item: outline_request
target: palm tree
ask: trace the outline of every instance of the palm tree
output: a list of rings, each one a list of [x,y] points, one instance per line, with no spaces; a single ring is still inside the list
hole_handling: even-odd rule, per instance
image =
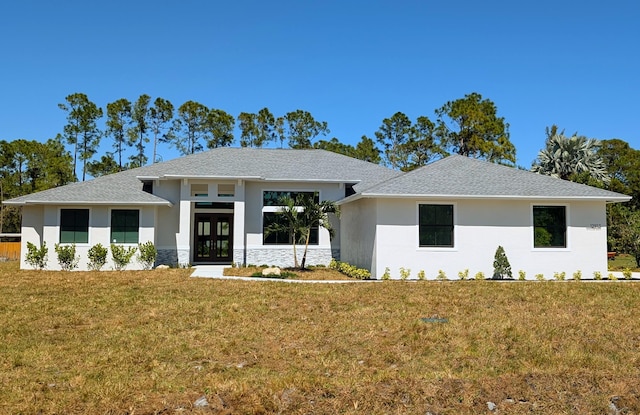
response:
[[[577,136],[567,137],[562,134],[554,134],[547,140],[546,147],[540,151],[536,160],[532,166],[531,171],[538,173],[560,178],[566,180],[570,180],[579,175],[586,173],[595,179],[607,183],[610,181],[605,163],[598,155],[597,152],[600,146],[600,141],[593,139],[588,139],[583,136]]]
[[[328,230],[330,237],[333,237],[334,232],[330,222],[328,214],[330,213],[339,215],[339,209],[335,202],[326,200],[321,202],[317,202],[311,197],[303,197],[301,199],[303,211],[301,213],[303,225],[302,235],[305,239],[305,247],[301,264],[301,269],[305,268],[307,254],[312,227],[324,228]]]
[[[331,212],[339,216],[339,210],[335,202],[329,201],[316,202],[312,196],[301,194],[294,200],[290,197],[285,197],[280,200],[279,205],[281,206],[278,214],[281,215],[280,220],[275,221],[265,229],[266,234],[279,233],[288,233],[291,242],[293,246],[294,268],[305,269],[306,260],[312,229],[316,227],[322,227],[329,231],[330,236],[333,236],[333,230],[328,216]],[[297,256],[297,251],[296,244],[302,244],[303,242],[305,246],[302,261],[298,265]]]

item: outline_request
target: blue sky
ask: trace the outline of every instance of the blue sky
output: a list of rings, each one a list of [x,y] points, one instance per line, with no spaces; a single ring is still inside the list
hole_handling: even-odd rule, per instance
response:
[[[434,109],[474,91],[497,104],[498,112],[510,125],[511,140],[516,147],[518,165],[529,167],[544,143],[545,127],[556,124],[567,132],[600,139],[619,138],[640,149],[640,3],[636,0],[531,1],[471,0],[449,1],[304,0],[268,1],[179,1],[115,0],[107,1],[4,1],[0,6],[0,33],[2,57],[0,68],[0,139],[11,140],[19,138],[45,140],[62,131],[66,114],[56,106],[70,93],[83,92],[100,107],[123,97],[133,101],[141,94],[168,99],[177,107],[190,99],[235,115],[267,107],[277,116],[298,109],[309,111],[317,120],[327,121],[333,137],[354,145],[363,134],[372,137],[384,119],[401,110],[413,120],[421,114],[435,120]],[[159,150],[165,160],[179,156],[175,150],[165,146]],[[104,138],[103,152],[112,146]]]

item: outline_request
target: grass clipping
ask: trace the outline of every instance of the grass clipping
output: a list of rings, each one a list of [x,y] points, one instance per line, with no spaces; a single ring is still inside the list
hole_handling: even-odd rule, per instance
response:
[[[355,284],[290,284],[189,278],[189,270],[98,272],[18,271],[15,263],[0,264],[0,303],[4,324],[0,325],[0,413],[98,413],[121,414],[182,413],[484,413],[489,401],[502,413],[608,413],[613,402],[620,411],[639,413],[640,331],[636,310],[640,309],[640,285],[633,283],[534,283],[450,282]],[[432,315],[447,320],[436,325],[421,320]],[[209,406],[196,408],[195,404],[204,395]]]

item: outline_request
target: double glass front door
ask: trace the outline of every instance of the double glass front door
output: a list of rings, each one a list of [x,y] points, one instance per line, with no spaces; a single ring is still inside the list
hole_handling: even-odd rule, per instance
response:
[[[232,262],[233,255],[232,230],[232,214],[218,213],[196,213],[195,218],[194,241],[194,262]]]

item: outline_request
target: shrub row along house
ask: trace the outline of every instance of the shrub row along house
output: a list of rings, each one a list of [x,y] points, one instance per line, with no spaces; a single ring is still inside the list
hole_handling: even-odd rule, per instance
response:
[[[80,257],[79,269],[87,269],[86,252],[94,245],[154,243],[158,250],[157,264],[256,264],[293,265],[293,252],[289,235],[264,231],[277,219],[281,197],[302,195],[338,202],[342,215],[331,219],[337,232],[332,239],[323,227],[312,232],[307,264],[328,264],[332,257],[371,271],[373,278],[381,278],[387,268],[392,278],[400,278],[399,269],[412,270],[414,279],[421,269],[430,280],[440,273],[454,279],[464,268],[491,276],[496,247],[503,246],[514,270],[525,270],[528,277],[580,270],[585,274],[607,271],[606,203],[629,201],[629,196],[466,157],[454,155],[406,173],[323,150],[220,148],[8,200],[6,204],[22,207],[22,252],[26,252],[26,244],[75,244]],[[20,267],[27,267],[23,257]]]

